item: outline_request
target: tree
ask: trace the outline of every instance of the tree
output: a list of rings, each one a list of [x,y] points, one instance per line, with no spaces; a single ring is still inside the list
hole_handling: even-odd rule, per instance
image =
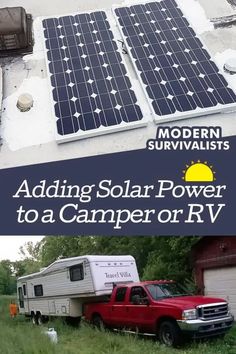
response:
[[[94,254],[91,250],[95,249],[96,243],[96,239],[92,237],[78,236],[70,236],[72,237],[64,236],[46,236],[41,242],[40,256],[41,260],[42,266],[47,266],[51,263],[58,259],[62,258],[73,257],[86,254]]]
[[[16,261],[13,264],[15,274],[17,278],[24,275],[33,273],[39,271],[41,267],[41,254],[42,242],[40,241],[35,244],[31,241],[30,241],[21,246],[20,249],[20,253],[23,258],[22,260]]]
[[[12,263],[8,260],[2,260],[0,263],[0,294],[9,295],[15,293],[16,289],[16,278],[14,274],[13,269]]]
[[[198,241],[199,237],[158,237],[156,240],[156,244],[154,247],[152,252],[150,252],[143,274],[143,278],[152,280],[153,279],[172,279],[180,282],[183,284],[192,286],[193,281],[192,272],[192,265],[190,261],[191,251],[193,245]]]
[[[17,261],[14,262],[13,265],[15,275],[17,278],[22,276],[25,275],[34,273],[39,271],[41,267],[41,263],[38,261],[33,260],[28,258],[25,258],[25,259]]]
[[[40,241],[35,244],[31,241],[29,241],[24,244],[24,245],[20,247],[20,254],[25,258],[29,258],[34,260],[38,260],[40,256],[41,246],[42,248],[42,242]]]

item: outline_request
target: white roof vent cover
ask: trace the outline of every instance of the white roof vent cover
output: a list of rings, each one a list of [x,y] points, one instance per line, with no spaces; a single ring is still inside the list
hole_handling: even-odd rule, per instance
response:
[[[22,94],[21,94],[18,99],[17,104],[18,109],[22,112],[24,112],[28,111],[32,108],[33,104],[33,98],[30,94],[26,93]]]
[[[224,65],[224,69],[225,71],[230,73],[231,74],[236,74],[236,57],[232,57],[228,59],[227,60]]]

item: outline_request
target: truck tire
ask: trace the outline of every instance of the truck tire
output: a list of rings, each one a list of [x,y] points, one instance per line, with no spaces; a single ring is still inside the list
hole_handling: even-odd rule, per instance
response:
[[[105,327],[105,325],[102,318],[99,314],[95,314],[92,319],[92,322],[93,326],[99,329],[104,329]]]
[[[162,321],[159,327],[158,334],[160,342],[170,347],[177,347],[181,345],[183,341],[183,339],[181,331],[177,324],[173,321],[169,320]]]

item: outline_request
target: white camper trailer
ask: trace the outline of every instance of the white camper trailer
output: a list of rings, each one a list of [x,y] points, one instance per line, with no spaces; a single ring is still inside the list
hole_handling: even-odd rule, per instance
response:
[[[136,266],[135,259],[131,256],[82,256],[58,260],[39,272],[25,276],[20,277],[17,282],[17,288],[19,304],[19,312],[27,316],[31,316],[33,322],[40,324],[42,321],[50,316],[62,316],[73,319],[79,319],[83,314],[83,304],[94,301],[102,300],[106,296],[111,294],[114,284],[139,281],[139,277]]]

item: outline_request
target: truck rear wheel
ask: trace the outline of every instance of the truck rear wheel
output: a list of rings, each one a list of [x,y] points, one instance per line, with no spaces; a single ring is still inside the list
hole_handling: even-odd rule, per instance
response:
[[[105,325],[102,318],[99,314],[97,314],[93,316],[92,321],[93,326],[94,326],[99,329],[104,329],[105,327]]]
[[[180,329],[176,323],[174,321],[166,320],[161,323],[159,327],[159,338],[160,342],[170,347],[178,347],[182,342],[182,334]]]

